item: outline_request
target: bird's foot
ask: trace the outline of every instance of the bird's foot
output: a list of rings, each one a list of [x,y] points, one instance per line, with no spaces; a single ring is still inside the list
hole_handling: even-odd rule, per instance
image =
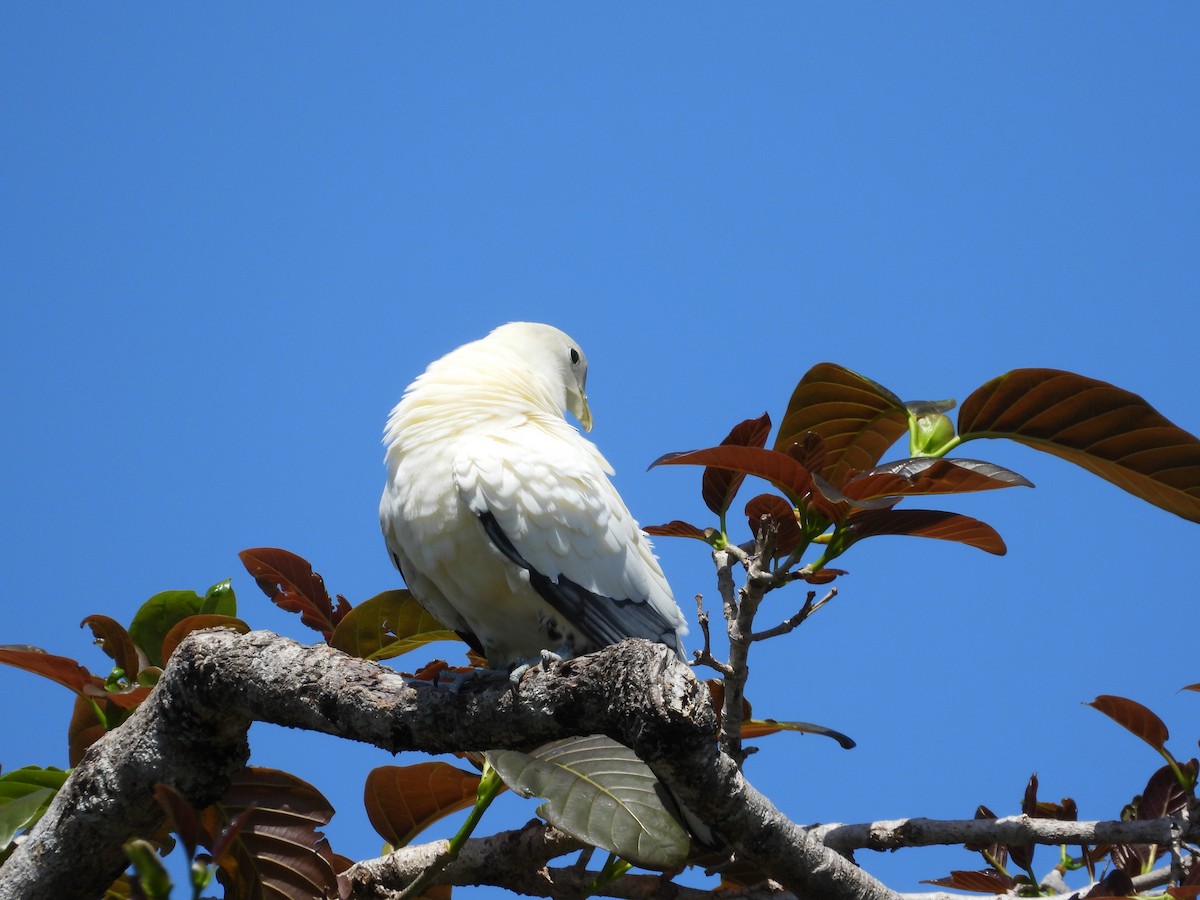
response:
[[[509,675],[510,685],[515,700],[518,693],[520,680],[525,674],[536,666],[547,672],[552,664],[562,662],[564,657],[559,654],[543,648],[540,652],[540,659],[521,662],[514,667]]]

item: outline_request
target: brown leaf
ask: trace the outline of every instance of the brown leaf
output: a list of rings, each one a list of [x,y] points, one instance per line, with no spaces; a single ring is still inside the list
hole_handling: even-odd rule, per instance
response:
[[[743,483],[745,475],[724,468],[705,468],[702,477],[701,487],[703,500],[710,510],[719,517],[723,517]],[[771,422],[768,414],[764,413],[760,418],[748,419],[735,426],[721,443],[721,446],[744,446],[758,448],[764,447],[771,427]]]
[[[989,525],[973,518],[952,512],[913,509],[899,510],[858,510],[849,517],[850,532],[854,541],[881,535],[907,535],[958,542],[998,555],[1006,554],[1006,545],[998,533]]]
[[[106,728],[96,714],[95,704],[83,696],[76,696],[68,729],[68,762],[71,767],[78,765],[87,749],[106,732]],[[96,701],[107,715],[120,716],[119,710],[100,701]]]
[[[843,485],[842,490],[851,499],[862,500],[892,496],[900,496],[963,493],[1020,486],[1032,486],[1031,482],[1016,473],[990,463],[962,458],[948,458],[916,457],[892,462],[855,474]]]
[[[1191,521],[1200,522],[1200,439],[1173,424],[1140,396],[1095,379],[1061,370],[1035,368],[1014,370],[983,385],[961,405],[958,427],[963,440],[982,438],[1009,438],[1075,463],[1140,498]]]
[[[1183,789],[1170,766],[1166,765],[1157,770],[1151,777],[1136,804],[1135,817],[1139,820],[1157,819],[1175,815],[1186,808],[1190,794]],[[1197,771],[1197,761],[1194,759],[1180,767],[1185,776],[1190,776],[1194,785]]]
[[[782,558],[791,554],[801,543],[803,536],[794,507],[782,498],[769,494],[762,494],[750,499],[745,508],[751,535],[756,537],[763,524],[764,519],[777,530],[776,543],[774,558]]]
[[[1111,898],[1135,896],[1137,892],[1129,875],[1122,870],[1118,869],[1110,872],[1094,885],[1084,896],[1083,900],[1100,900],[1100,898]]]
[[[211,842],[211,836],[205,835],[198,812],[186,798],[176,789],[168,785],[160,783],[154,786],[153,791],[155,799],[166,815],[170,830],[178,836],[184,847],[189,858],[194,857],[196,849],[206,838]]]
[[[790,721],[780,721],[773,719],[754,720],[750,719],[742,724],[742,736],[747,739],[760,737],[784,731],[800,733],[813,734],[833,739],[844,749],[852,749],[856,746],[856,742],[844,734],[828,727],[806,722]]]
[[[773,448],[782,451],[803,440],[806,432],[812,432],[822,439],[826,450],[823,464],[815,471],[834,485],[841,486],[852,471],[868,469],[876,464],[890,446],[908,431],[908,413],[903,402],[894,394],[867,378],[835,364],[820,363],[809,370],[797,385],[790,399]]]
[[[1167,727],[1157,715],[1143,705],[1129,699],[1112,695],[1100,695],[1093,701],[1086,704],[1108,716],[1143,740],[1156,750],[1162,751],[1169,736]]]
[[[267,896],[301,897],[338,896],[338,888],[334,856],[325,837],[317,828],[330,820],[334,809],[317,789],[289,773],[257,767],[247,767],[235,776],[219,805],[226,819],[239,823],[237,835],[220,854],[212,848],[220,869],[217,876],[223,884],[244,884],[252,874],[256,874]],[[255,872],[245,872],[248,864]]]
[[[80,623],[80,627],[90,626],[96,643],[114,662],[116,667],[121,668],[129,680],[135,680],[141,666],[135,644],[126,629],[111,617],[95,614],[87,617]]]
[[[404,846],[429,825],[455,812],[473,806],[480,779],[477,774],[459,769],[445,762],[433,761],[404,766],[383,766],[372,770],[368,775],[364,790],[364,801],[369,820],[376,831],[383,839],[396,848]]]
[[[1181,688],[1181,690],[1185,690],[1197,692],[1200,692],[1200,683],[1195,683]]]
[[[46,677],[81,695],[85,694],[88,687],[97,688],[103,693],[104,687],[104,680],[92,674],[75,660],[49,653],[39,648],[29,646],[19,647],[0,647],[0,662]]]
[[[320,575],[314,572],[310,564],[300,557],[287,551],[274,548],[257,548],[240,552],[239,557],[248,571],[268,597],[285,611],[300,613],[302,623],[320,632],[327,641],[341,618],[349,612],[351,606],[339,595],[336,609]]]
[[[251,630],[249,625],[240,619],[235,617],[211,614],[199,614],[184,618],[174,625],[164,637],[162,647],[162,658],[165,665],[174,651],[187,635],[194,631],[208,628],[223,627],[231,629],[240,634],[246,634]]]
[[[986,894],[1006,894],[1016,883],[1009,877],[994,869],[987,869],[978,871],[970,871],[954,870],[948,877],[930,880],[924,880],[920,883],[932,884],[948,888]]]
[[[681,520],[672,520],[671,522],[661,525],[644,526],[642,530],[647,534],[653,536],[664,536],[692,538],[707,542],[709,535],[714,529],[702,529]]]
[[[660,465],[678,465],[685,464],[728,469],[744,474],[763,478],[782,490],[795,505],[800,505],[800,500],[811,490],[811,475],[796,460],[782,452],[758,448],[727,445],[698,450],[666,454],[651,464],[650,468]]]
[[[777,446],[775,449],[781,450],[794,458],[810,472],[822,472],[828,458],[828,451],[824,439],[814,431],[806,431],[799,439],[786,447]]]

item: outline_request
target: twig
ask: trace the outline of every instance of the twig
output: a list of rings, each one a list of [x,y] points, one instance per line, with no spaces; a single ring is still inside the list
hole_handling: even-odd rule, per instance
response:
[[[819,601],[814,603],[816,591],[809,591],[805,602],[801,609],[791,617],[773,628],[751,634],[749,640],[758,641],[790,633],[816,611],[837,595],[837,588],[831,588],[827,594]]]

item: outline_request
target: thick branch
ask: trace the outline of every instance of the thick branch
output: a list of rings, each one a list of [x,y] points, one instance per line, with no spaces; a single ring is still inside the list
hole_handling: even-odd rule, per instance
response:
[[[572,735],[604,733],[629,747],[654,768],[701,820],[719,825],[720,836],[749,861],[797,894],[814,898],[892,898],[892,893],[789,821],[746,781],[732,760],[718,753],[707,689],[663,646],[635,640],[525,676],[515,698],[506,679],[469,683],[457,692],[406,679],[384,666],[349,657],[325,646],[307,647],[265,631],[244,635],[220,630],[192,634],[176,651],[157,688],[128,721],[91,748],[45,816],[0,871],[0,899],[98,896],[124,867],[121,845],[131,836],[149,834],[161,818],[150,792],[159,781],[176,787],[198,807],[217,799],[247,756],[246,731],[252,719],[335,734],[393,751],[419,750],[431,753],[525,747]]]

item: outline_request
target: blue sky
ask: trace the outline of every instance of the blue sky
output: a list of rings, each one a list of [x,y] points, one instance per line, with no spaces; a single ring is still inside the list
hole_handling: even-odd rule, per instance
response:
[[[310,633],[263,599],[235,557],[242,548],[279,545],[305,556],[352,602],[398,584],[377,529],[384,419],[406,384],[433,358],[509,319],[545,320],[568,330],[588,351],[595,440],[618,470],[617,485],[642,523],[704,518],[696,470],[644,470],[661,453],[716,443],[736,421],[770,411],[777,422],[795,381],[816,361],[841,362],[908,398],[955,397],[1018,365],[1067,368],[1135,390],[1194,433],[1200,230],[1200,7],[1105,3],[1001,4],[458,4],[8,4],[0,13],[0,294],[4,615],[0,643],[31,643],[104,667],[78,621],[96,611],[126,621],[150,594],[234,578],[244,619],[308,641]],[[1036,769],[1046,798],[1075,797],[1085,818],[1112,818],[1158,765],[1154,753],[1080,702],[1110,692],[1142,700],[1167,718],[1177,755],[1191,756],[1199,700],[1176,689],[1200,679],[1187,634],[1194,617],[1196,528],[1066,464],[1014,445],[981,443],[969,451],[1026,474],[1038,487],[943,502],[996,525],[1010,545],[1004,559],[933,541],[881,537],[847,555],[839,599],[794,635],[760,647],[749,692],[758,714],[826,723],[859,741],[849,753],[818,737],[774,736],[748,764],[749,777],[798,822],[970,816],[979,802],[1009,814]],[[358,858],[378,852],[359,800],[366,770],[394,760],[382,751],[256,726],[254,761],[300,771],[339,807],[329,832],[336,851]],[[69,693],[24,672],[0,668],[0,765],[64,764]],[[961,850],[859,855],[861,863],[899,889],[977,862]],[[716,599],[710,564],[700,544],[659,540],[663,565],[690,619],[696,592]],[[523,822],[534,809],[509,797],[492,826]],[[784,619],[803,598],[776,594],[763,616]]]

